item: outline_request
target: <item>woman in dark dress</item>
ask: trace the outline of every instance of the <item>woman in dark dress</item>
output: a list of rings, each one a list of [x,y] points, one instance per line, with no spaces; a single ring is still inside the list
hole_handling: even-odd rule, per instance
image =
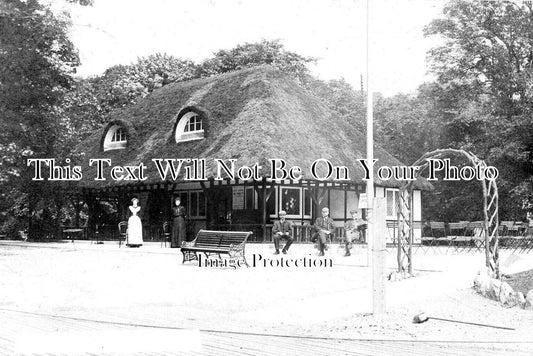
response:
[[[176,248],[180,247],[183,241],[185,241],[186,229],[185,218],[186,212],[184,207],[180,205],[181,201],[178,196],[175,200],[175,205],[172,209],[173,223],[172,227],[172,231],[171,248]]]

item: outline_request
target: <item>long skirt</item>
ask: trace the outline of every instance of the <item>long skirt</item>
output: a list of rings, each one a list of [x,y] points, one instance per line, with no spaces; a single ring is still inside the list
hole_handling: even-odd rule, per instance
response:
[[[137,247],[143,245],[142,229],[142,225],[140,217],[134,215],[128,219],[127,242],[127,246],[133,247]]]
[[[186,241],[186,225],[185,220],[182,216],[178,216],[173,219],[172,235],[171,244],[171,248],[176,248],[181,247],[183,241]]]

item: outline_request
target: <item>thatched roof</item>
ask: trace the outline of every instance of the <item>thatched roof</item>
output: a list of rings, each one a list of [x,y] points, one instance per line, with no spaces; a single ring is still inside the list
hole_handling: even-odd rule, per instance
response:
[[[211,77],[166,85],[152,93],[133,106],[112,112],[110,122],[124,124],[129,136],[127,149],[102,151],[102,138],[109,124],[95,132],[77,147],[76,151],[83,153],[82,168],[85,175],[80,184],[86,187],[99,187],[126,184],[132,182],[114,181],[108,177],[106,181],[95,181],[95,167],[88,167],[89,158],[111,158],[113,165],[137,165],[142,161],[147,167],[146,174],[149,178],[143,183],[161,183],[160,178],[152,161],[153,158],[203,158],[207,159],[209,176],[215,175],[214,159],[237,159],[237,166],[258,164],[263,166],[264,176],[268,171],[268,158],[283,158],[289,166],[296,165],[301,167],[304,173],[304,179],[311,179],[310,168],[313,161],[320,158],[328,159],[335,165],[348,166],[351,180],[359,183],[363,183],[364,170],[356,160],[365,158],[365,136],[339,117],[317,98],[298,85],[285,74],[269,66],[261,66]],[[196,141],[176,143],[174,133],[177,118],[180,112],[191,107],[205,115],[204,124],[207,138]],[[375,167],[403,165],[381,147],[375,146],[374,154],[378,161]],[[401,182],[376,180],[377,185],[398,187]],[[429,183],[421,182],[418,187],[429,187]]]

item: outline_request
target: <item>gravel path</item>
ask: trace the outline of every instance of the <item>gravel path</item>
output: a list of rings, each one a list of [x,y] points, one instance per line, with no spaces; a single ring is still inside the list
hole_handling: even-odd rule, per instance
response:
[[[333,245],[326,257],[331,259],[334,267],[310,268],[255,267],[238,269],[198,267],[192,264],[183,265],[177,250],[160,248],[158,244],[148,244],[140,249],[120,249],[115,244],[95,245],[77,242],[73,244],[25,244],[0,241],[0,309],[118,323],[175,327],[194,329],[357,339],[373,339],[416,342],[438,342],[448,346],[460,344],[467,354],[474,350],[490,350],[496,354],[533,354],[533,312],[515,308],[507,309],[476,294],[470,287],[476,272],[483,263],[483,254],[467,255],[439,255],[415,256],[416,278],[387,283],[387,314],[371,315],[371,272],[366,265],[366,250],[359,250],[347,259]],[[412,324],[413,315],[424,312],[431,316],[516,328],[512,331],[431,320],[422,324]],[[249,261],[254,255],[274,259],[271,246],[249,244],[246,249]],[[296,245],[285,258],[315,258],[315,252],[310,245]],[[394,251],[390,251],[388,262],[391,272],[394,268]]]

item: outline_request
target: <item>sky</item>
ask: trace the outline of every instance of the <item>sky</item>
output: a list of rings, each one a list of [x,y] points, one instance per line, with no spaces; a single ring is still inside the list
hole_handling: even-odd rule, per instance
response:
[[[79,52],[82,64],[78,71],[80,76],[99,75],[112,65],[133,63],[138,58],[159,52],[199,62],[209,57],[219,49],[230,49],[238,44],[258,42],[262,39],[279,39],[286,49],[302,55],[316,58],[318,62],[310,67],[313,74],[324,80],[344,78],[356,88],[360,87],[362,74],[366,79],[366,41],[367,27],[366,0],[154,0],[150,1],[128,0],[94,0],[93,7],[71,6],[72,23],[71,37]],[[443,0],[371,0],[370,5],[370,77],[373,90],[388,95],[413,92],[422,82],[432,79],[427,73],[426,52],[439,43],[437,38],[424,38],[422,30],[431,20],[442,16]]]

